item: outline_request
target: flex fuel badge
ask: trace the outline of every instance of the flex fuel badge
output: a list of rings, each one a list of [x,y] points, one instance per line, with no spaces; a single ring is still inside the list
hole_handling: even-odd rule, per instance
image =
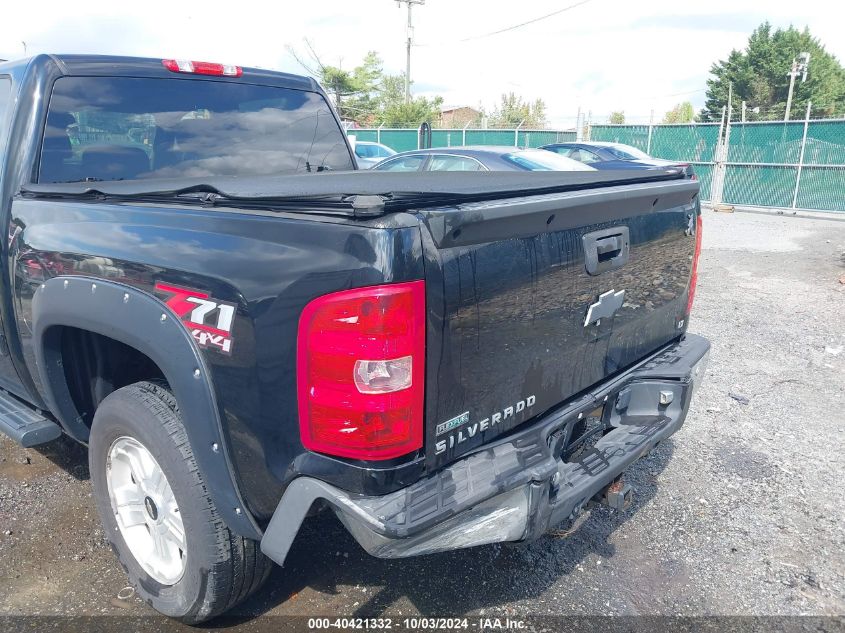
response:
[[[436,435],[440,435],[448,431],[452,430],[469,422],[469,411],[468,411],[445,422],[438,424],[436,428]]]
[[[165,303],[186,325],[201,348],[213,349],[231,355],[233,340],[231,335],[236,309],[236,304],[215,300],[207,293],[197,290],[156,282],[155,291],[165,296]]]

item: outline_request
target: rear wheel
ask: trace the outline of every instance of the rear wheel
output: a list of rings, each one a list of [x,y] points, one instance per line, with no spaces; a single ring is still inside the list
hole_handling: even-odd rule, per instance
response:
[[[90,472],[97,506],[107,537],[139,595],[159,612],[189,623],[198,623],[223,613],[255,591],[268,576],[272,563],[261,553],[258,542],[232,534],[220,518],[196,463],[173,395],[160,384],[141,382],[117,390],[104,399],[97,409],[92,426],[89,449]]]

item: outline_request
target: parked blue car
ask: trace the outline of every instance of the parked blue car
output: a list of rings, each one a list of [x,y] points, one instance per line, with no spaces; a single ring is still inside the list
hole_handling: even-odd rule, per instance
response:
[[[548,144],[541,148],[578,161],[600,170],[641,169],[663,169],[669,167],[680,167],[685,169],[688,176],[693,177],[694,173],[691,165],[683,162],[665,160],[652,157],[640,150],[632,146],[620,143],[608,142],[594,142],[575,142]]]

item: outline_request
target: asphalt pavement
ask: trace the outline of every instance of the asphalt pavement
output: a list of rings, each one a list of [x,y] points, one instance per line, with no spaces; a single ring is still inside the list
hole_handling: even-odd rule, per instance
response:
[[[690,329],[709,338],[713,346],[707,375],[683,428],[630,470],[626,479],[637,488],[633,507],[621,514],[596,507],[569,531],[550,534],[527,546],[491,546],[390,562],[369,557],[329,513],[307,520],[284,568],[277,568],[264,590],[237,609],[233,630],[258,630],[272,615],[517,617],[534,615],[845,615],[845,515],[842,492],[845,473],[845,221],[743,213],[707,212],[704,219],[704,243],[698,291]],[[104,540],[90,494],[85,450],[65,440],[27,451],[4,438],[0,440],[0,615],[147,616],[153,612],[127,588],[125,576]]]

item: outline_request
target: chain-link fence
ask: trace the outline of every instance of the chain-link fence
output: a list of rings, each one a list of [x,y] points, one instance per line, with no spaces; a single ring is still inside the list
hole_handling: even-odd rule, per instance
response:
[[[808,120],[804,121],[662,125],[593,125],[586,128],[584,135],[587,140],[626,143],[655,157],[692,164],[701,183],[701,198],[715,204],[724,203],[737,205],[832,211],[845,211],[845,120]],[[550,143],[576,141],[576,131],[493,129],[434,129],[430,146],[493,145],[535,147]],[[348,130],[360,141],[380,142],[398,151],[418,150],[418,130],[390,128]]]

